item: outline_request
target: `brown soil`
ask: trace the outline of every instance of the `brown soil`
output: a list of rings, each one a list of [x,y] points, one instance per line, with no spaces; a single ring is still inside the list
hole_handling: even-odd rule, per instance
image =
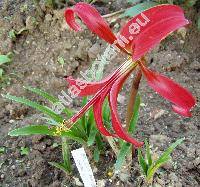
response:
[[[44,20],[40,19],[39,20],[31,1],[18,0],[5,3],[0,3],[1,12],[0,23],[0,53],[4,54],[11,51],[14,53],[13,62],[9,65],[4,67],[6,74],[1,84],[1,94],[9,93],[19,96],[24,96],[42,103],[46,103],[42,99],[24,90],[23,87],[28,85],[41,88],[56,96],[60,93],[61,90],[66,90],[66,83],[63,79],[63,76],[68,75],[78,76],[80,71],[84,71],[89,65],[92,60],[89,56],[88,51],[92,46],[96,45],[100,46],[100,50],[96,51],[96,55],[104,50],[106,44],[99,40],[86,29],[80,33],[75,33],[70,30],[65,23],[63,17],[63,10],[47,11]],[[5,153],[0,154],[0,186],[5,186],[10,187],[17,186],[34,186],[38,187],[49,186],[77,186],[72,176],[67,176],[62,172],[48,164],[49,161],[61,161],[61,151],[59,147],[54,148],[52,143],[59,142],[59,139],[46,136],[18,137],[14,138],[7,135],[10,130],[19,127],[29,124],[34,124],[40,122],[40,116],[38,112],[32,109],[9,101],[1,98],[0,103],[1,108],[0,115],[0,147],[5,147]],[[188,187],[195,186],[200,186],[200,144],[199,105],[194,109],[192,118],[182,118],[171,111],[169,103],[164,100],[153,92],[146,84],[145,81],[142,81],[140,93],[144,104],[141,110],[137,133],[139,139],[149,138],[152,145],[152,149],[161,152],[172,142],[181,137],[186,137],[185,142],[175,150],[172,156],[173,163],[164,166],[155,178],[154,182],[163,186],[181,186]],[[199,84],[200,78],[200,32],[197,31],[195,23],[198,13],[195,9],[187,12],[194,24],[187,28],[187,34],[180,32],[170,36],[148,56],[151,68],[172,78],[191,91],[198,101],[200,94],[200,88]],[[138,164],[134,161],[129,180],[111,179],[106,174],[113,165],[115,160],[109,156],[111,151],[108,146],[107,154],[101,156],[100,163],[95,164],[91,161],[93,169],[97,168],[95,175],[96,179],[102,182],[107,186],[142,186]],[[8,32],[13,29],[18,31],[25,26],[28,30],[17,36],[17,40],[13,41],[8,37]],[[111,10],[118,10],[122,1],[117,1],[116,5],[112,4],[107,9],[102,6],[98,5],[99,9],[106,15]],[[122,57],[118,56],[106,69],[106,73],[110,72],[118,66],[122,61]],[[20,148],[25,146],[30,148],[30,153],[26,156],[21,156],[20,152]],[[122,117],[127,99],[121,99],[119,106],[119,110]],[[128,95],[130,82],[123,90],[121,94],[122,98]],[[75,99],[71,107],[80,107],[80,99]],[[63,67],[57,62],[59,56],[65,59]],[[21,9],[27,4],[28,9],[24,13]],[[78,172],[74,171],[73,176],[79,178]],[[124,23],[118,22],[118,26]],[[119,28],[114,24],[115,29]],[[36,21],[30,21],[36,19]]]

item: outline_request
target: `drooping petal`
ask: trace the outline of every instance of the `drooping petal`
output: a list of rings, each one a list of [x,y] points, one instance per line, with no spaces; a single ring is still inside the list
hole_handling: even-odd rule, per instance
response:
[[[107,136],[118,137],[114,134],[111,134],[105,127],[103,123],[103,119],[102,114],[103,103],[106,98],[107,95],[110,90],[110,88],[108,88],[107,91],[104,92],[98,100],[93,106],[93,108],[94,116],[97,127],[101,133],[105,136]]]
[[[163,39],[172,32],[181,27],[189,23],[187,19],[184,16],[183,10],[179,7],[175,5],[160,5],[151,8],[145,11],[131,19],[122,29],[120,32],[120,36],[126,38],[126,40],[124,39],[125,48],[130,51],[133,51],[133,61],[137,60],[143,56]]]
[[[77,95],[81,97],[84,96],[86,96],[93,95],[99,91],[109,80],[112,75],[107,76],[105,79],[101,80],[103,81],[95,82],[87,82],[83,80],[79,79],[75,79],[70,76],[69,77],[65,77],[65,79],[69,84],[71,86],[73,85],[77,87],[80,91],[81,92]]]
[[[173,103],[175,105],[172,105],[173,110],[177,113],[187,117],[191,116],[190,110],[195,104],[195,100],[191,93],[186,89],[182,87],[178,84],[170,79],[164,76],[150,70],[141,63],[140,66],[147,80],[149,86],[155,91],[163,97]]]
[[[118,115],[117,110],[117,97],[121,89],[123,84],[128,76],[129,76],[130,72],[120,77],[113,85],[110,92],[109,101],[111,110],[112,124],[113,128],[116,133],[118,137],[128,142],[133,144],[136,147],[141,147],[143,144],[143,142],[139,142],[130,136],[123,128]]]
[[[105,20],[103,18],[95,8],[90,5],[86,3],[80,2],[81,3],[77,3],[73,8],[67,8],[65,12],[65,17],[66,21],[70,27],[76,31],[80,31],[81,29],[81,28],[75,21],[74,13],[78,15],[80,18],[87,26],[90,30],[98,35],[98,36],[106,41],[111,44],[116,40],[116,38],[112,31]]]

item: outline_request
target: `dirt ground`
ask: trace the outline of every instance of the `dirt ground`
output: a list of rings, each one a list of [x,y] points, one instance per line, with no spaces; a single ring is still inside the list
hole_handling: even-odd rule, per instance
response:
[[[83,32],[77,33],[71,31],[64,21],[62,8],[54,11],[46,10],[44,19],[34,19],[38,17],[31,1],[17,0],[19,1],[0,1],[0,53],[3,54],[13,51],[13,62],[5,67],[6,75],[1,82],[1,94],[8,93],[19,96],[24,96],[44,104],[44,100],[24,90],[23,87],[28,85],[41,88],[56,96],[60,93],[61,90],[66,90],[66,81],[62,78],[66,75],[79,76],[79,72],[86,70],[92,60],[91,56],[95,57],[105,49],[106,44],[102,41],[98,39],[85,28]],[[0,101],[0,147],[5,147],[5,152],[0,154],[0,186],[5,187],[24,187],[29,186],[38,187],[51,186],[49,187],[64,186],[70,187],[82,185],[77,180],[79,177],[77,170],[73,172],[73,176],[67,176],[61,171],[49,165],[48,162],[53,161],[61,161],[61,152],[60,148],[52,145],[60,140],[53,137],[43,136],[19,137],[15,138],[8,136],[8,132],[12,129],[30,124],[37,124],[40,120],[40,114],[35,110],[1,98]],[[162,151],[172,142],[181,137],[187,138],[172,154],[172,162],[164,166],[155,177],[154,181],[157,186],[188,187],[195,187],[200,186],[200,115],[199,104],[195,107],[192,118],[182,118],[171,111],[170,104],[153,92],[146,84],[144,79],[141,85],[140,92],[143,104],[141,108],[137,133],[137,137],[141,140],[145,138],[149,138],[153,150],[157,150],[158,153]],[[154,49],[147,57],[151,68],[172,78],[183,86],[188,88],[199,102],[200,90],[200,33],[197,29],[195,24],[197,17],[200,13],[197,9],[186,10],[186,15],[193,22],[189,27],[170,36],[159,46]],[[117,186],[121,187],[125,186],[144,186],[140,177],[140,170],[136,160],[133,160],[132,170],[129,178],[124,177],[112,179],[106,174],[114,164],[115,158],[109,159],[108,156],[101,154],[100,163],[91,163],[94,170],[95,176],[99,183],[99,186]],[[125,2],[120,0],[107,6],[103,5],[97,6],[102,14],[107,14],[126,6]],[[124,110],[128,93],[130,88],[130,79],[120,94],[119,106],[118,110],[123,118]],[[114,59],[106,69],[105,74],[111,72],[122,63],[122,58],[120,55]],[[8,37],[8,32],[13,29],[17,31],[23,28],[27,28],[14,41]],[[30,147],[30,154],[22,156],[20,153],[20,147]],[[111,25],[116,32],[125,20],[120,20]],[[76,98],[71,106],[76,108],[80,106],[80,100]],[[63,57],[66,60],[63,66],[57,62],[59,57]],[[108,148],[108,152],[112,151]]]

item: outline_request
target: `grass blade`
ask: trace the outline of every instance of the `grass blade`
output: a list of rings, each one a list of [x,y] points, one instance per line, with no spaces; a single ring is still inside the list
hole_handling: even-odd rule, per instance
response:
[[[59,169],[68,174],[69,172],[70,174],[70,172],[67,167],[65,167],[63,163],[52,162],[48,162],[49,164],[57,168],[58,169]]]
[[[68,171],[71,172],[72,168],[71,168],[70,153],[69,144],[68,146],[67,138],[63,137],[62,140],[62,153],[65,169],[66,167]]]
[[[120,17],[122,18],[123,17],[133,17],[141,13],[147,9],[148,9],[156,5],[158,5],[158,3],[153,2],[149,1],[151,2],[146,2],[138,4],[132,7],[127,9]]]
[[[42,90],[37,88],[35,88],[28,86],[24,86],[24,88],[43,97],[52,103],[56,103],[59,102],[59,99]]]
[[[142,155],[141,149],[138,149],[138,160],[141,168],[144,175],[147,176],[148,166],[143,156]]]
[[[47,125],[29,125],[31,126],[27,126],[13,130],[8,133],[11,136],[16,136],[31,135],[52,135],[54,134],[54,130],[53,129],[49,129]]]
[[[149,144],[147,140],[145,140],[146,154],[146,159],[148,163],[149,168],[152,164],[152,157],[150,151]]]
[[[63,121],[63,117],[55,113],[54,111],[47,107],[39,104],[35,102],[29,100],[21,97],[18,97],[7,94],[8,95],[3,95],[3,97],[4,97],[11,100],[19,103],[24,104],[31,107],[36,109],[42,112],[52,118],[53,118],[53,120],[59,123],[62,123]]]

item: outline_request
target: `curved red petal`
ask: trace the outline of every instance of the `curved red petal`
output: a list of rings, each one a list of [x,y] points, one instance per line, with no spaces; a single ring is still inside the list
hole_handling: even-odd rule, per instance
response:
[[[80,79],[75,79],[70,76],[69,77],[65,77],[65,79],[69,84],[71,86],[73,85],[77,87],[80,91],[81,92],[77,95],[81,97],[84,96],[86,96],[93,95],[99,91],[110,79],[113,74],[106,77],[106,78],[101,81],[97,82],[87,82]]]
[[[128,40],[128,41],[125,45],[126,49],[130,51],[132,50],[133,52],[133,61],[136,61],[156,45],[169,34],[179,28],[189,23],[187,19],[185,19],[183,11],[181,8],[175,5],[160,5],[151,8],[145,11],[131,19],[122,29],[119,34]]]
[[[108,90],[104,92],[98,100],[93,106],[93,108],[94,116],[97,127],[101,133],[105,136],[107,136],[118,137],[114,134],[111,134],[105,127],[103,123],[102,111],[103,103],[110,89],[111,88],[107,89]]]
[[[118,136],[120,138],[128,142],[133,144],[136,147],[141,147],[143,144],[143,142],[139,142],[133,138],[126,132],[124,130],[118,116],[117,109],[117,97],[121,89],[123,84],[128,76],[129,76],[130,72],[120,77],[113,85],[110,92],[109,101],[111,110],[112,124],[114,130]]]
[[[170,79],[164,76],[152,71],[147,68],[142,64],[140,64],[142,71],[147,79],[148,83],[149,86],[155,91],[163,97],[173,103],[175,105],[172,105],[173,109],[175,112],[187,117],[191,116],[190,110],[195,104],[195,100],[191,93],[186,89],[182,87],[178,84]]]
[[[95,8],[90,5],[86,3],[80,2],[81,3],[77,3],[72,9],[67,8],[65,12],[65,17],[66,21],[70,27],[76,31],[78,31],[80,30],[80,26],[75,22],[74,13],[76,13],[80,18],[87,26],[90,30],[98,35],[98,36],[106,41],[111,44],[116,40],[116,38],[112,31],[107,23]]]

